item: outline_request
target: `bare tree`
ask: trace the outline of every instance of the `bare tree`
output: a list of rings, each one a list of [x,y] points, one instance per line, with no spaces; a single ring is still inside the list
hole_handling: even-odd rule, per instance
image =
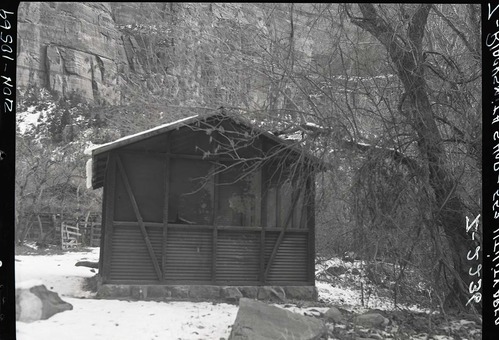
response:
[[[476,61],[480,61],[480,51],[467,40],[472,39],[480,41],[476,29],[467,34],[457,29],[450,19],[432,4],[394,7],[359,4],[356,12],[347,7],[346,12],[353,23],[371,34],[385,47],[395,71],[403,86],[404,91],[400,97],[398,113],[408,121],[417,138],[416,143],[423,169],[426,173],[434,205],[432,227],[436,229],[443,228],[451,253],[452,263],[443,262],[454,277],[453,293],[461,304],[465,305],[468,298],[467,294],[470,277],[467,270],[469,265],[465,257],[470,247],[470,242],[463,228],[466,224],[466,207],[458,191],[460,180],[451,170],[454,164],[449,158],[449,149],[445,144],[445,139],[439,125],[439,113],[444,121],[448,116],[451,121],[454,108],[441,109],[446,103],[442,101],[435,102],[428,73],[433,72],[444,81],[444,85],[454,85],[454,90],[458,91],[457,84],[474,81],[480,75]],[[463,52],[470,56],[467,60],[475,60],[473,74],[467,76],[455,60],[455,55],[446,55],[435,49],[436,41],[429,40],[425,45],[425,33],[431,26],[428,22],[431,11],[447,23],[455,34],[454,43],[465,47]],[[478,98],[474,97],[474,103],[469,103],[464,108],[471,111],[467,115],[477,117],[476,104]],[[440,56],[442,64],[437,71],[429,60],[432,55]],[[459,129],[449,123],[454,128],[455,140],[459,138]],[[403,22],[402,27],[394,27],[393,22]],[[463,142],[472,146],[475,141],[470,139]],[[469,11],[476,10],[472,7],[468,7]],[[461,95],[466,96],[466,91],[462,91]]]
[[[476,43],[479,39],[479,9],[472,5],[377,5],[369,4],[349,5],[315,4],[300,5],[270,4],[261,6],[267,28],[260,31],[262,40],[258,61],[247,65],[256,71],[269,86],[268,99],[252,113],[267,112],[267,127],[280,136],[299,134],[301,145],[330,163],[346,160],[340,154],[346,151],[358,159],[350,163],[356,175],[351,178],[354,193],[348,198],[355,207],[357,243],[381,246],[406,264],[413,260],[421,247],[431,246],[432,253],[419,253],[419,264],[436,263],[428,273],[443,290],[449,292],[445,306],[467,305],[470,277],[467,270],[471,262],[465,257],[473,243],[465,232],[467,214],[477,215],[479,211],[480,164],[480,51]],[[404,239],[388,241],[386,236],[397,230],[395,236],[409,236],[410,248],[403,250]],[[369,238],[374,230],[379,230],[378,243],[358,242]],[[370,247],[365,253],[374,256],[378,253]]]
[[[242,166],[249,174],[277,156],[286,165],[297,146],[327,164],[327,169],[317,178],[318,224],[331,241],[325,243],[339,252],[355,249],[367,259],[381,258],[397,263],[399,281],[413,268],[418,270],[440,295],[451,292],[447,301],[466,305],[469,282],[467,253],[472,247],[465,231],[467,214],[477,215],[479,211],[481,157],[480,46],[480,11],[477,5],[391,4],[308,4],[261,3],[257,4],[175,4],[160,6],[150,22],[121,27],[131,68],[123,74],[123,106],[93,108],[101,118],[109,133],[98,138],[102,142],[193,114],[228,110],[247,119],[261,129],[238,136],[205,125],[205,132],[214,132],[221,146],[217,156],[231,158],[233,167]],[[289,148],[275,148],[258,157],[240,156],[248,139],[259,140],[260,131],[268,131],[289,142]],[[227,163],[219,162],[218,172],[227,170]]]
[[[35,99],[36,106],[30,108],[40,112],[39,121],[33,126],[18,131],[16,142],[16,190],[15,194],[16,210],[16,241],[23,242],[30,228],[30,218],[37,213],[49,213],[63,215],[73,218],[79,214],[83,215],[89,211],[98,211],[100,199],[96,193],[85,191],[85,160],[84,156],[85,139],[77,140],[76,136],[89,126],[79,126],[75,122],[65,121],[60,116],[72,117],[68,110],[76,111],[83,110],[73,103],[69,104],[62,100],[58,102],[53,98]],[[18,99],[18,111],[26,110],[33,104],[27,102],[30,95],[26,93]],[[39,93],[34,97],[47,97],[48,95]],[[87,125],[87,120],[81,119],[80,124]],[[40,235],[41,238],[48,235]]]

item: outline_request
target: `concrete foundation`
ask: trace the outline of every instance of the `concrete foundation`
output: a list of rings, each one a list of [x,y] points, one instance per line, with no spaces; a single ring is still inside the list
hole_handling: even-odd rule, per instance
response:
[[[97,298],[107,298],[111,299],[130,298],[140,300],[154,300],[158,301],[173,300],[192,300],[196,301],[207,300],[214,300],[228,302],[237,302],[242,297],[266,301],[283,302],[299,300],[312,301],[316,301],[318,296],[317,288],[314,286],[227,286],[205,285],[136,285],[114,284],[98,284]]]

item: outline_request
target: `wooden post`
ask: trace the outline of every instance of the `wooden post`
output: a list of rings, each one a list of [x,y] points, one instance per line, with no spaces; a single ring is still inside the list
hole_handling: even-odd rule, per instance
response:
[[[57,224],[56,214],[53,214],[51,215],[52,219],[52,226],[54,230],[55,231],[57,227],[58,223]],[[60,221],[62,224],[62,217],[61,215],[61,221]]]
[[[266,227],[262,226],[260,237],[260,257],[259,280],[261,284],[264,284],[266,279],[265,270],[265,228]]]
[[[217,251],[218,235],[218,231],[217,226],[215,223],[213,230],[213,236],[212,255],[212,283],[215,284],[217,280],[216,281],[217,261]]]
[[[39,242],[40,240],[40,243],[43,239],[43,234],[44,236],[43,229],[43,224],[42,222],[39,214],[37,214],[37,218],[39,226],[40,232],[38,239]]]
[[[164,194],[163,217],[163,230],[162,253],[162,273],[163,273],[161,282],[165,283],[166,279],[166,258],[167,248],[168,226],[169,205],[170,179],[170,157],[167,155],[165,159],[165,173]],[[167,138],[167,147],[169,151],[169,143]]]
[[[97,222],[93,222],[94,234],[94,238],[92,241],[92,246],[95,247],[99,246],[100,242],[102,228],[101,227],[101,223]]]
[[[90,224],[90,228],[89,245],[91,247],[93,247],[94,231],[95,224],[93,223]],[[85,231],[88,230],[88,224],[85,224]],[[84,235],[86,234],[88,233],[84,233]]]
[[[259,218],[261,228],[260,243],[260,259],[259,278],[260,284],[264,285],[265,279],[265,234],[266,220],[266,216],[264,218],[264,214],[266,215],[266,209],[267,197],[263,195],[264,181],[266,178],[263,166],[260,172],[260,188],[259,192],[260,196],[260,220]]]
[[[312,173],[307,180],[306,186],[307,188],[305,197],[307,201],[307,226],[309,231],[308,236],[308,266],[309,270],[308,274],[311,284],[315,285],[315,177]]]
[[[148,236],[143,219],[140,213],[135,197],[131,188],[129,180],[124,167],[122,163],[121,159],[118,154],[117,159],[118,167],[122,177],[127,193],[129,197],[136,217],[143,237],[149,254],[158,278],[161,282],[163,276],[159,265],[153,250],[152,245]]]
[[[108,277],[109,268],[108,263],[104,262],[110,257],[111,252],[110,243],[108,241],[109,237],[107,235],[109,231],[107,230],[112,228],[113,221],[114,207],[115,171],[114,164],[112,170],[113,176],[110,175],[111,169],[111,158],[108,153],[106,164],[106,173],[105,173],[102,204],[101,228],[99,257],[99,273],[101,276],[104,284]],[[108,199],[111,194],[112,200]]]
[[[280,187],[279,180],[280,182],[280,176],[276,185],[276,190],[275,188],[276,193],[275,197],[276,203],[275,216],[276,222],[276,227],[278,227],[282,225],[281,222],[281,213],[280,215],[281,207],[280,190],[279,191]]]
[[[101,234],[101,245],[100,256],[102,263],[102,274],[101,274],[104,284],[109,279],[111,266],[112,246],[112,240],[114,225],[113,227],[114,219],[115,194],[117,170],[116,165],[115,156],[112,152],[108,157],[105,177],[104,196],[103,204],[104,210],[103,223],[104,233]]]
[[[262,180],[263,177],[262,172],[262,168],[255,170],[255,177],[256,177],[255,181],[257,185],[256,184],[255,192],[253,193],[255,197],[255,217],[254,226],[261,226],[262,224],[262,187],[263,189]]]
[[[217,263],[217,257],[218,235],[218,229],[217,214],[219,207],[219,186],[218,188],[219,180],[219,175],[217,170],[214,176],[213,181],[214,189],[213,187],[214,192],[213,207],[213,214],[212,221],[214,228],[213,228],[212,251],[212,283],[215,284],[217,280],[216,281]]]
[[[64,238],[65,238],[64,231],[64,225],[61,223],[60,229],[61,233],[60,231],[61,239],[61,249],[63,249],[64,251],[65,247]]]
[[[84,223],[83,236],[83,241],[85,241],[85,238],[88,237],[88,226],[89,226],[88,222],[90,214],[90,211],[87,212]],[[88,245],[92,247],[93,246],[92,242],[93,238],[93,226],[91,223],[90,232],[90,233]]]

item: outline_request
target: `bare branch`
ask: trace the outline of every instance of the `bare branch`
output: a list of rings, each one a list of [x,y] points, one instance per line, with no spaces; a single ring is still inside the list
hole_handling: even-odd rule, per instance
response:
[[[481,51],[477,50],[474,46],[472,46],[462,31],[459,30],[448,17],[438,10],[436,6],[432,5],[430,5],[432,10],[444,21],[445,21],[450,28],[456,33],[470,52],[472,52],[475,57],[475,58],[480,59],[481,55]]]

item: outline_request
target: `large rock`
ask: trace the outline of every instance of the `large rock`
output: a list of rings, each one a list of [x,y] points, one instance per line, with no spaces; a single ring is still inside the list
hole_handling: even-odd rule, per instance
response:
[[[220,287],[218,286],[206,285],[195,285],[190,287],[189,292],[189,297],[195,299],[218,299],[220,296]]]
[[[171,295],[174,298],[179,298],[184,299],[189,297],[189,286],[182,286],[178,285],[180,286],[172,286],[170,287]]]
[[[369,327],[373,327],[382,328],[388,325],[389,323],[389,319],[385,318],[385,317],[378,313],[373,312],[369,312],[355,317],[355,323],[362,326]]]
[[[127,285],[104,284],[99,286],[97,293],[97,297],[100,298],[129,298],[131,295],[131,287]]]
[[[221,290],[221,297],[227,301],[230,302],[235,302],[239,301],[239,299],[243,297],[243,295],[240,290],[236,287],[233,287],[230,286],[226,287],[222,287]]]
[[[307,340],[318,339],[327,336],[327,329],[323,321],[310,317],[295,313],[251,299],[241,298],[239,301],[239,309],[228,340],[263,340],[286,339],[296,339]]]
[[[147,297],[151,299],[159,299],[161,300],[165,298],[170,298],[172,294],[170,290],[168,290],[165,286],[159,285],[149,285],[151,286],[147,286]]]
[[[341,322],[344,320],[343,316],[340,310],[334,306],[330,308],[325,312],[324,317],[328,322],[332,322],[336,323]]]
[[[274,286],[262,286],[258,288],[258,293],[257,298],[260,300],[266,300],[270,301],[283,302],[286,300],[286,296],[285,292],[283,288],[278,286],[272,287]]]
[[[65,311],[74,309],[72,305],[62,300],[57,293],[50,291],[43,285],[38,285],[31,287],[25,287],[16,289],[16,321],[30,322],[38,320],[44,320],[49,318],[55,314]]]
[[[347,272],[347,268],[346,268],[342,266],[334,266],[332,267],[328,267],[326,271],[331,274],[335,276],[339,276],[344,274]]]
[[[238,288],[242,295],[247,298],[256,299],[258,295],[258,287],[256,286],[240,286]]]

